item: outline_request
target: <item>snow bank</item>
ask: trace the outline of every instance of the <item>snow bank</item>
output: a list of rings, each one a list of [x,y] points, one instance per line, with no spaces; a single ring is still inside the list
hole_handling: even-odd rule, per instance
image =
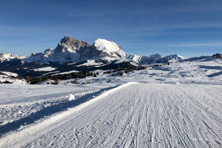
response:
[[[40,68],[34,69],[32,70],[36,71],[52,71],[56,69],[57,68],[54,68],[49,66],[47,67]]]

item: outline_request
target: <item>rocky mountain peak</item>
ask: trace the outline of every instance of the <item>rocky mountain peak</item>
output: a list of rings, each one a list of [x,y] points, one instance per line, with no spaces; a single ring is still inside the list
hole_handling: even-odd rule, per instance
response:
[[[64,46],[62,47],[67,46],[69,48],[73,49],[71,50],[76,50],[77,48],[77,50],[81,48],[82,47],[89,47],[90,46],[87,42],[83,41],[80,41],[74,38],[68,37],[70,36],[64,36],[66,37],[62,38],[60,44],[59,42],[59,46]]]

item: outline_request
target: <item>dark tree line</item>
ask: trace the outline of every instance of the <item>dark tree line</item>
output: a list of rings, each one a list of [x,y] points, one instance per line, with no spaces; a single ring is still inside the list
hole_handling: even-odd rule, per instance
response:
[[[42,82],[50,80],[54,80],[55,81],[51,84],[58,84],[59,79],[60,80],[64,80],[78,78],[84,78],[88,76],[92,76],[95,75],[91,72],[73,72],[75,73],[64,74],[60,74],[48,76],[34,77],[27,76],[26,79],[28,83],[33,84],[38,84]]]
[[[93,73],[88,71],[84,71],[82,72],[75,72],[67,74],[59,74],[55,75],[47,76],[36,77],[26,76],[26,81],[30,84],[38,84],[45,81],[51,80],[55,81],[50,83],[52,84],[58,84],[59,82],[59,80],[66,80],[71,79],[84,78],[88,76],[98,77],[96,76],[100,74],[98,73]],[[120,67],[113,70],[110,69],[110,70],[104,72],[104,74],[108,74],[114,72],[118,72],[119,75],[123,75],[123,70],[126,73],[132,72],[136,70],[140,70],[148,68],[145,66],[135,66],[131,65],[131,66],[124,67]],[[75,84],[78,82],[74,81],[73,80],[73,84]]]

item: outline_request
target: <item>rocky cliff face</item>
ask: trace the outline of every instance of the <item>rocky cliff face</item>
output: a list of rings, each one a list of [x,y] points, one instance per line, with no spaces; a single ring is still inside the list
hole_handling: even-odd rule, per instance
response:
[[[68,36],[65,36],[57,46],[55,50],[56,50],[60,51],[62,49],[66,46],[73,51],[76,52],[76,51],[81,49],[82,48],[86,48],[90,46],[87,42],[83,41],[80,41],[76,39],[72,38]]]

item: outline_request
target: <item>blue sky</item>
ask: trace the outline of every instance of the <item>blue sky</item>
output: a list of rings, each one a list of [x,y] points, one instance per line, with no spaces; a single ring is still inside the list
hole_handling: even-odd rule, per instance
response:
[[[84,40],[92,44],[98,38],[104,38],[115,42],[120,45],[125,52],[140,55],[149,55],[159,53],[162,55],[179,54],[186,57],[190,57],[204,55],[211,55],[217,52],[222,53],[222,0],[130,0],[62,0],[0,0],[0,51],[22,55],[29,55],[33,52],[41,52],[48,48],[55,48],[60,39],[67,35],[80,40]]]

